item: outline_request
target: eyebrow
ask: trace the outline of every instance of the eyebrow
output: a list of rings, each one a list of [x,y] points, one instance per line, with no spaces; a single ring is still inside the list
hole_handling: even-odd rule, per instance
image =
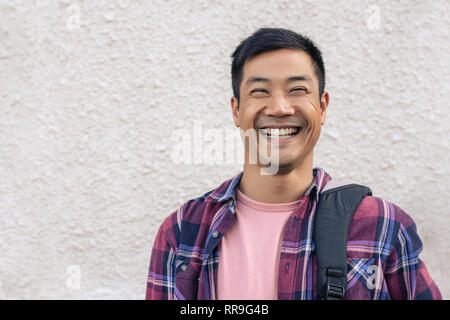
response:
[[[304,81],[312,83],[313,82],[311,77],[307,75],[298,75],[290,77],[284,81],[287,83],[289,83],[297,81]],[[246,81],[245,86],[246,87],[258,82],[271,83],[271,81],[269,78],[261,77],[251,77]]]

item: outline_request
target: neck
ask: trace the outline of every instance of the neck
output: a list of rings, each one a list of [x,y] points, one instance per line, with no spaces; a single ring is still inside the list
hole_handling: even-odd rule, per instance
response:
[[[304,195],[306,191],[313,181],[312,153],[307,157],[298,166],[294,168],[275,175],[261,175],[259,166],[246,164],[244,166],[243,175],[238,187],[244,194],[254,200],[267,203],[281,203],[292,202],[297,200]]]

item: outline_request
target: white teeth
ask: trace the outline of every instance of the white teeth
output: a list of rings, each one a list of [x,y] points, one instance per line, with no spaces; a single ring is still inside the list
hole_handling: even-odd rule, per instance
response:
[[[284,128],[280,129],[276,128],[263,128],[265,129],[260,129],[260,132],[263,134],[273,136],[289,136],[294,135],[298,132],[299,128]]]

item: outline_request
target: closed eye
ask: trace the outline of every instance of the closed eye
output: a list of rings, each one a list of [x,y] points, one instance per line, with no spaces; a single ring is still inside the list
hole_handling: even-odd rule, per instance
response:
[[[268,91],[264,89],[255,89],[253,90],[249,93],[260,92],[268,93]]]
[[[291,92],[295,91],[299,92],[300,91],[306,92],[308,91],[304,88],[294,88],[289,91]]]

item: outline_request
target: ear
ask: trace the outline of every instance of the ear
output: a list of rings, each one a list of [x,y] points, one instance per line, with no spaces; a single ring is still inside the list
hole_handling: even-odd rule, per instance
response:
[[[230,101],[231,105],[233,119],[236,127],[239,127],[239,103],[237,99],[233,96],[232,96]]]
[[[326,113],[329,102],[329,94],[326,90],[322,95],[320,103],[321,107],[321,123],[322,125],[325,123],[326,119]]]

